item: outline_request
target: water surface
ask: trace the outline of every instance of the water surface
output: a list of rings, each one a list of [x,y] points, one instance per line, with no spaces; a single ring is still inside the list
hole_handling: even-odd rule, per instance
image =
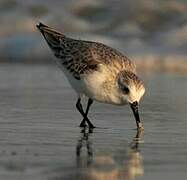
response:
[[[127,106],[121,107],[97,103],[93,104],[92,108],[89,115],[95,125],[99,127],[90,132],[86,129],[85,131],[77,127],[82,119],[75,107],[76,95],[70,87],[64,76],[56,66],[38,65],[21,65],[10,64],[5,65],[1,64],[0,69],[0,179],[7,180],[18,180],[22,179],[33,180],[40,180],[47,179],[51,180],[92,179],[124,179],[131,180],[135,179],[152,180],[163,179],[167,180],[176,179],[185,179],[187,175],[187,110],[186,75],[174,74],[142,74],[142,78],[146,85],[147,92],[140,106],[141,116],[144,120],[145,132],[138,134],[135,129],[135,121],[129,107]]]

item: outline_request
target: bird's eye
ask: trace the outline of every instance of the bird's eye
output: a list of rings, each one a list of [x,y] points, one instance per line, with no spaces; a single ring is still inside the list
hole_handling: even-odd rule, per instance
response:
[[[122,88],[121,88],[124,93],[127,94],[129,93],[129,88],[123,85]]]
[[[118,83],[120,90],[125,94],[129,94],[129,90],[130,91],[127,85],[126,86],[126,82],[125,84],[119,77]]]

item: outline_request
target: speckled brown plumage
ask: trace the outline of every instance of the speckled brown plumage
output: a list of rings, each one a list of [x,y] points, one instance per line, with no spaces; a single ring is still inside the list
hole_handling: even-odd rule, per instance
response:
[[[118,78],[117,78],[119,81],[124,83],[124,81],[126,85],[131,86],[131,84],[136,85],[134,86],[138,89],[144,88],[142,80],[135,74],[129,71],[120,71],[122,72],[118,73]]]
[[[69,38],[62,34],[54,30],[47,26],[40,23],[37,27],[43,35],[49,46],[52,50],[57,58],[61,69],[66,76],[72,87],[78,94],[78,99],[76,105],[77,109],[84,118],[80,125],[82,127],[86,127],[86,121],[90,128],[94,128],[94,126],[89,120],[87,116],[91,104],[95,101],[117,105],[122,105],[129,104],[132,110],[136,120],[137,128],[142,130],[143,125],[140,119],[138,111],[138,105],[140,100],[144,94],[145,90],[143,83],[139,78],[136,73],[136,69],[134,64],[125,56],[116,50],[108,46],[101,43],[88,41],[77,40]],[[84,111],[81,104],[81,99],[82,95],[88,96],[88,101],[86,110]]]
[[[40,23],[37,27],[41,32],[43,35],[49,46],[53,51],[55,56],[59,59],[59,63],[63,65],[73,76],[75,78],[79,80],[81,76],[89,72],[94,70],[95,72],[97,69],[99,64],[110,65],[116,67],[121,70],[126,69],[129,71],[135,72],[135,65],[125,56],[116,50],[101,43],[93,42],[89,41],[77,40],[69,38],[62,34],[54,30],[47,26]]]

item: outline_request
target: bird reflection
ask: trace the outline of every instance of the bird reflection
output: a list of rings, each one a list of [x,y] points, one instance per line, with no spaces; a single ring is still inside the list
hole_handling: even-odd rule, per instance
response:
[[[81,131],[81,136],[79,140],[78,141],[76,148],[77,161],[77,165],[81,167],[84,166],[89,166],[91,164],[93,155],[92,143],[90,139],[89,140],[89,136],[93,133],[93,129],[87,128],[83,128]],[[86,148],[87,154],[86,158],[83,158],[81,155],[82,151],[85,146]]]
[[[108,154],[102,155],[94,155],[93,152],[93,147],[92,142],[90,139],[90,137],[94,130],[90,130],[86,128],[84,128],[81,132],[81,136],[79,140],[76,147],[77,163],[78,168],[82,171],[81,175],[78,179],[95,180],[135,180],[137,176],[141,176],[144,174],[143,163],[143,159],[141,154],[139,150],[139,144],[141,141],[143,137],[143,131],[137,131],[135,137],[133,137],[132,141],[128,147],[124,148],[123,152],[116,152],[123,155],[120,156],[120,158],[116,158],[115,155],[106,155]]]

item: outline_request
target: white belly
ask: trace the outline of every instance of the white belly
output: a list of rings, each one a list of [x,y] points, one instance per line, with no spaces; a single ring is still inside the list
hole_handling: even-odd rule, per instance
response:
[[[78,95],[82,95],[83,94],[92,99],[100,102],[118,105],[122,105],[127,103],[125,102],[124,102],[122,98],[119,94],[118,90],[116,87],[116,83],[113,78],[110,78],[110,72],[106,71],[105,69],[101,69],[101,71],[97,71],[89,73],[85,75],[79,80],[75,79],[68,70],[67,70],[62,66],[60,66],[61,70],[63,71],[67,78],[69,82],[72,87],[78,94]]]
[[[101,69],[100,71],[93,72],[84,77],[82,81],[82,87],[85,95],[93,99],[94,100],[105,103],[113,104],[117,105],[121,105],[125,104],[122,97],[120,95],[118,90],[116,81],[114,77],[110,74],[112,72],[107,72],[109,71],[105,69]]]
[[[61,65],[59,65],[61,70],[63,71],[66,76],[66,77],[68,80],[71,86],[77,93],[79,95],[83,93],[82,85],[80,81],[80,80],[75,79],[69,71]]]

